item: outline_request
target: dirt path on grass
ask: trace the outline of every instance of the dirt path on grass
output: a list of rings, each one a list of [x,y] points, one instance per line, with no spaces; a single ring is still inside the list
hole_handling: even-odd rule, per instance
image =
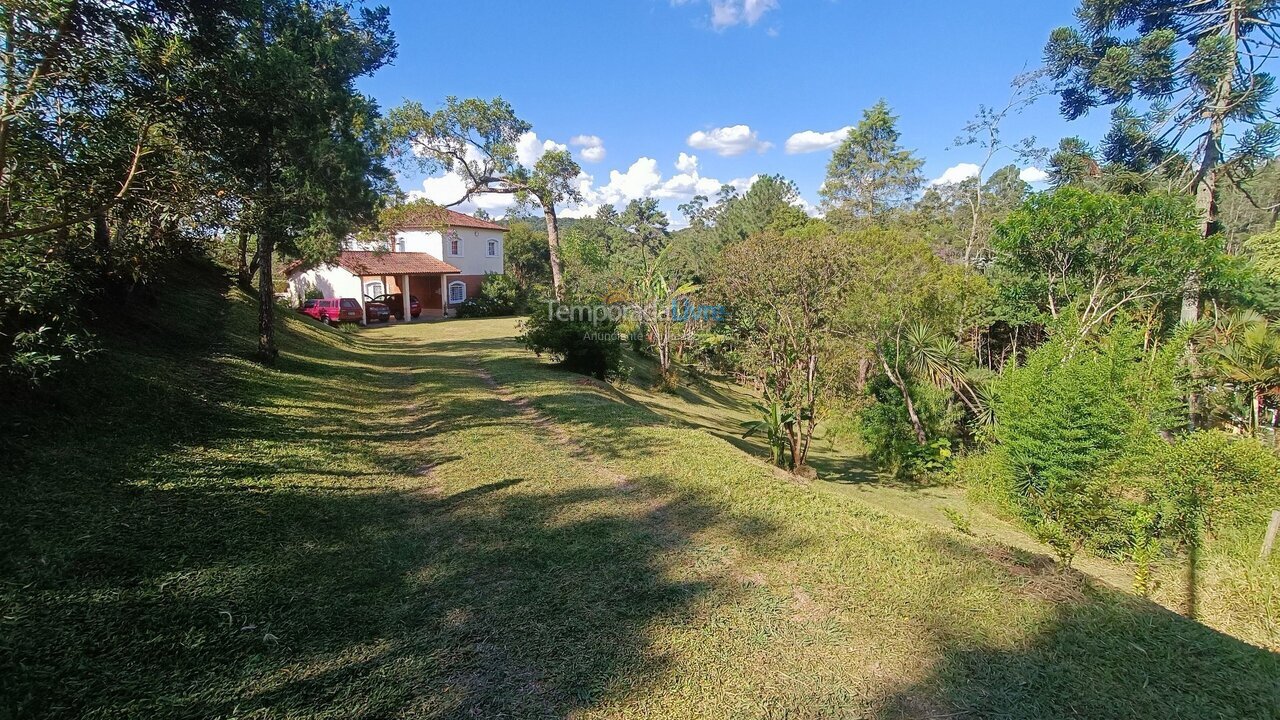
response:
[[[516,408],[522,418],[532,426],[548,433],[558,445],[564,448],[572,458],[585,465],[595,472],[611,480],[622,490],[631,491],[636,489],[626,476],[609,467],[580,443],[564,428],[545,415],[539,412],[525,399],[516,395],[509,389],[501,385],[487,369],[475,364],[474,371],[488,389],[493,391],[498,398]]]

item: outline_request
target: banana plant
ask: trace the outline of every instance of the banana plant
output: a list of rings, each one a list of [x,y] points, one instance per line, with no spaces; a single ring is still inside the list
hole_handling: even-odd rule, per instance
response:
[[[772,463],[779,467],[787,468],[790,456],[787,452],[791,426],[795,424],[798,419],[795,413],[787,410],[777,400],[768,404],[752,403],[759,414],[758,419],[748,420],[741,423],[745,431],[741,437],[745,438],[762,431],[765,434],[770,451]]]

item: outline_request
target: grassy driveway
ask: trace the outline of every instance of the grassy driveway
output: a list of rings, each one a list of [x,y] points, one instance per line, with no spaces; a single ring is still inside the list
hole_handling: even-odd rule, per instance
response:
[[[605,385],[552,370],[514,346],[508,321],[459,321],[338,334],[293,317],[284,322],[281,366],[268,372],[238,357],[252,345],[252,312],[245,297],[187,296],[118,340],[94,370],[60,388],[55,409],[15,408],[9,451],[17,470],[4,481],[0,601],[0,717],[455,717],[694,718],[999,717],[1275,717],[1280,704],[1280,658],[1019,554],[976,545],[921,523],[890,517],[852,499],[792,484],[719,437],[672,422]],[[210,321],[191,328],[191,312]]]

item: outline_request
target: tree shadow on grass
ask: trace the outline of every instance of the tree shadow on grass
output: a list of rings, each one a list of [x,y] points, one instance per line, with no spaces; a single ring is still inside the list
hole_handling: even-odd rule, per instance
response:
[[[732,599],[739,586],[710,572],[693,573],[680,562],[681,550],[712,525],[754,536],[774,534],[774,528],[725,516],[720,509],[675,493],[660,499],[603,483],[535,484],[514,474],[444,495],[431,476],[460,456],[422,440],[446,420],[466,419],[468,428],[508,422],[515,411],[499,399],[457,384],[472,376],[457,358],[424,369],[421,354],[395,351],[375,357],[389,372],[372,378],[367,362],[326,344],[310,347],[297,332],[281,338],[295,346],[281,366],[269,371],[235,361],[210,363],[207,346],[195,342],[146,356],[121,350],[65,389],[66,404],[56,412],[31,410],[21,467],[3,484],[5,546],[0,552],[0,717],[228,717],[232,716],[431,717],[563,716],[666,682],[667,661],[653,646],[654,626],[699,616]],[[366,402],[354,389],[393,389],[396,382],[423,384],[426,396],[449,392],[447,408],[396,408],[396,423],[382,424],[374,413],[327,417],[322,409],[281,415],[291,403],[340,409]],[[413,472],[407,477],[361,479],[366,466]],[[263,442],[289,451],[277,456],[254,454]],[[320,441],[338,452],[311,454]]]
[[[611,487],[534,492],[518,478],[505,478],[444,497],[421,492],[248,492],[232,489],[144,489],[112,499],[124,506],[51,575],[27,572],[28,588],[8,595],[5,639],[0,644],[6,678],[5,704],[11,717],[72,717],[86,714],[209,717],[269,711],[273,716],[326,714],[355,718],[406,714],[433,717],[561,716],[606,700],[617,683],[633,692],[664,680],[665,659],[650,650],[651,625],[709,611],[705,603],[728,601],[735,586],[712,577],[691,577],[673,563],[691,536],[719,521],[717,512],[690,499],[653,506],[641,496],[628,500]]]
[[[929,625],[939,655],[923,678],[886,695],[880,718],[1280,718],[1280,656],[1179,616],[1158,605],[1094,584],[1081,574],[1059,568],[1048,557],[991,547],[985,553],[1023,581],[1019,592],[1056,601],[1034,631],[1011,642],[976,636],[963,617],[936,616]],[[939,534],[933,542],[939,553],[968,557],[983,551]]]

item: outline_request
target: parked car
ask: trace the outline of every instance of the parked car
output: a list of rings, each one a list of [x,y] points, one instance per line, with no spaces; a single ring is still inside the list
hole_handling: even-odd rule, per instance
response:
[[[309,298],[304,300],[301,306],[299,307],[298,312],[309,315],[313,317],[316,317],[314,310],[319,299]]]
[[[391,314],[399,320],[403,320],[403,301],[401,293],[379,295],[373,301],[387,305],[390,310]],[[418,299],[415,295],[410,295],[410,311],[411,317],[415,319],[419,317],[422,309]]]
[[[389,322],[391,315],[390,308],[384,303],[378,302],[365,295],[365,312],[366,322],[370,323],[375,322]]]
[[[359,302],[353,298],[322,298],[314,301],[314,305],[308,307],[306,302],[301,311],[321,322],[332,324],[337,324],[343,322],[359,322],[361,318],[361,311]]]

